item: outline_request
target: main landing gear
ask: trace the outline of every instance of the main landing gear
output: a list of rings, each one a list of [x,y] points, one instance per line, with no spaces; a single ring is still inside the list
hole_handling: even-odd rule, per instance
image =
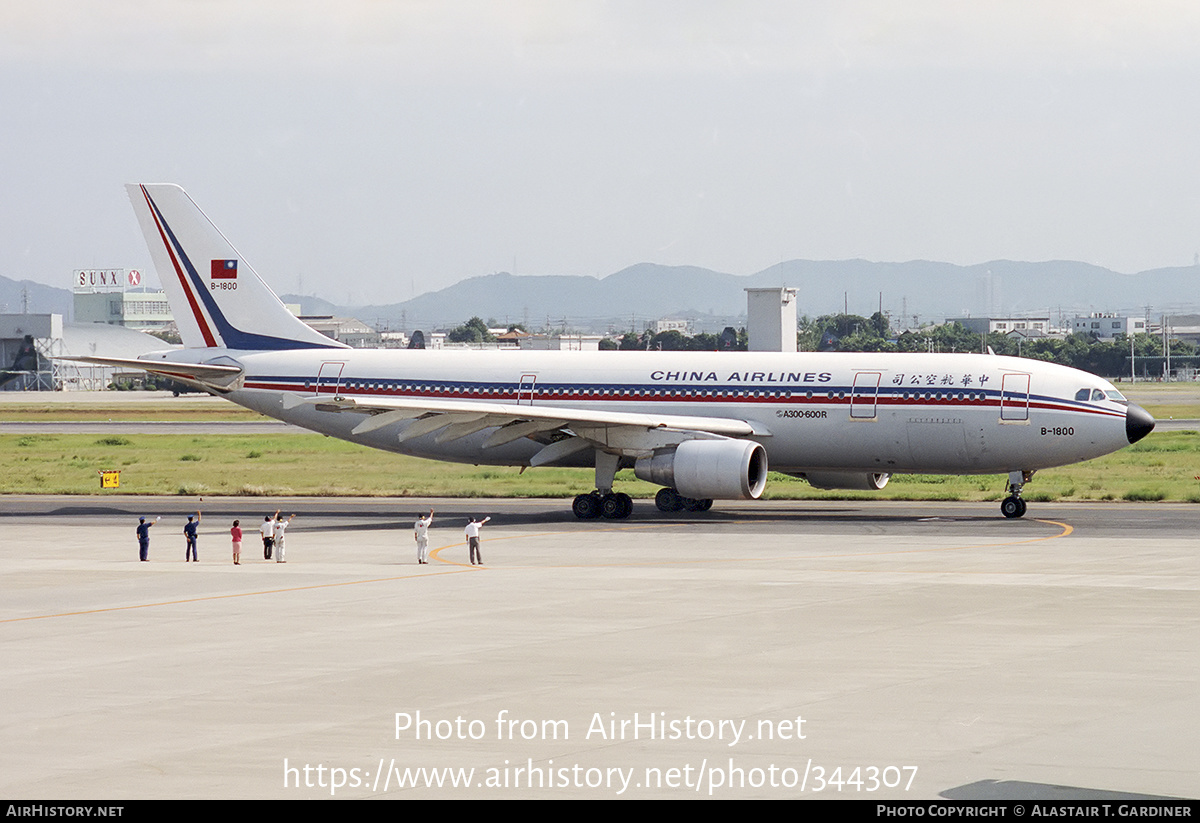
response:
[[[1027,503],[1021,498],[1022,486],[1031,479],[1033,472],[1014,471],[1009,473],[1007,489],[1011,494],[1001,502],[1001,512],[1007,518],[1019,518],[1025,515],[1027,508]]]
[[[713,499],[694,499],[681,496],[674,488],[663,488],[656,494],[655,501],[657,508],[664,513],[680,511],[703,512],[711,508],[713,504]]]
[[[612,485],[620,462],[620,456],[595,450],[596,490],[586,494],[577,495],[572,502],[572,511],[578,519],[596,519],[601,518],[619,520],[628,518],[632,512],[633,504],[629,495],[613,491]],[[661,488],[655,498],[656,507],[663,512],[701,512],[709,510],[713,504],[713,499],[695,499],[681,496],[675,488]]]
[[[612,487],[614,478],[619,465],[619,456],[596,450],[595,459],[596,490],[587,494],[582,494],[575,497],[572,506],[573,513],[580,519],[596,519],[602,517],[608,519],[627,519],[632,512],[633,506],[631,497],[623,493],[614,493]]]
[[[594,519],[602,517],[609,519],[627,519],[632,512],[633,506],[631,497],[627,494],[610,492],[605,494],[597,490],[587,494],[582,494],[575,497],[572,506],[573,512],[579,519]]]

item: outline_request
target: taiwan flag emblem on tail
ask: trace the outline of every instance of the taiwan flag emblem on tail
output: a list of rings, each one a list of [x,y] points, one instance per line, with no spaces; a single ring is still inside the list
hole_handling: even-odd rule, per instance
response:
[[[238,263],[236,259],[211,260],[211,279],[237,279]]]

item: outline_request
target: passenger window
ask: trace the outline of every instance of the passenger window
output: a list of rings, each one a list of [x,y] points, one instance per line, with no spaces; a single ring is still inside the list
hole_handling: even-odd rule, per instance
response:
[[[1075,396],[1075,401],[1088,401],[1090,394],[1090,390],[1085,388],[1078,390]]]

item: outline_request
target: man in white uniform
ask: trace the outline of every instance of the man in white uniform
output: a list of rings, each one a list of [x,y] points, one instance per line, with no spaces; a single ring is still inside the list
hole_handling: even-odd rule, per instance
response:
[[[433,518],[434,511],[431,509],[427,516],[419,516],[414,525],[414,535],[417,546],[418,564],[426,564],[428,561],[428,530]]]
[[[465,534],[468,540],[470,560],[472,565],[482,565],[479,549],[480,539],[480,527],[490,520],[490,516],[481,521],[476,521],[473,517],[465,529]]]
[[[284,520],[277,513],[277,518],[274,525],[274,550],[277,563],[285,563],[285,538],[286,530],[296,515],[292,514],[288,519]]]

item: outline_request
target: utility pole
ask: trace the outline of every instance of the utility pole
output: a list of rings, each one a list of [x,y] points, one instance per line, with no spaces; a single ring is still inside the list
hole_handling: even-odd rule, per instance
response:
[[[1135,354],[1134,335],[1130,333],[1130,349],[1131,371],[1131,383],[1136,383]]]
[[[1165,381],[1170,379],[1170,347],[1169,316],[1164,313],[1162,317],[1164,348],[1165,363],[1163,376]]]

